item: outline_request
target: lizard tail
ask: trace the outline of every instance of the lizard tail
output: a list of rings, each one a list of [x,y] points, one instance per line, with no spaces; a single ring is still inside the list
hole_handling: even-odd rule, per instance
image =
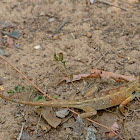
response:
[[[74,107],[74,108],[78,105],[77,102],[72,102],[74,101],[70,102],[72,101],[53,101],[39,102],[26,101],[10,98],[5,96],[1,94],[0,93],[0,97],[6,100],[17,103],[27,105],[33,106],[48,107]]]
[[[26,105],[35,106],[43,106],[43,102],[36,102],[24,101],[20,100],[7,97],[1,94],[0,93],[0,97],[6,100],[17,103]]]

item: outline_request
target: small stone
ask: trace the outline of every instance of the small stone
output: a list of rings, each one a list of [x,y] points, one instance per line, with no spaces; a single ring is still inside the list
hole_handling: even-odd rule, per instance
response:
[[[0,87],[0,91],[4,91],[4,89],[1,85]]]
[[[50,18],[49,21],[50,22],[54,22],[56,20],[54,18]]]
[[[51,126],[49,125],[41,125],[41,129],[44,131],[48,132],[51,128]]]
[[[69,114],[69,109],[68,111],[65,107],[65,109],[60,109],[60,110],[56,112],[56,116],[62,118],[63,118]]]
[[[102,24],[101,22],[102,26],[106,26],[107,24],[107,22],[102,22]]]
[[[87,32],[86,35],[89,39],[90,38],[92,37],[92,34],[89,32]]]
[[[10,5],[11,9],[15,9],[13,8],[17,7],[17,4],[12,4]]]
[[[44,16],[45,14],[45,12],[43,10],[40,14],[40,16]]]
[[[38,49],[40,48],[40,45],[38,45],[33,48]]]
[[[59,36],[58,35],[54,35],[53,37],[55,40],[59,39]]]
[[[69,49],[71,48],[70,45],[65,45],[67,46],[64,48]]]
[[[13,139],[17,139],[17,136],[13,136]]]
[[[1,49],[0,48],[0,53],[3,57],[5,54],[5,52]]]
[[[20,114],[17,113],[15,116],[16,117],[20,117]]]
[[[111,13],[113,11],[111,9],[107,9],[107,12]]]
[[[87,7],[84,9],[87,11],[89,11],[89,8]]]
[[[130,57],[127,58],[130,62],[131,58]]]

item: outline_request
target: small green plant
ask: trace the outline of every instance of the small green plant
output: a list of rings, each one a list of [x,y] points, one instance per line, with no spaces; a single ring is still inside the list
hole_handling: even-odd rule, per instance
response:
[[[54,54],[54,58],[57,62],[58,60],[58,58],[55,52]]]
[[[33,101],[37,101],[43,98],[42,94],[41,96],[38,96],[33,99]]]
[[[34,93],[37,94],[40,92],[37,90],[35,90]]]
[[[118,105],[116,108],[117,111],[120,111],[120,109]]]
[[[63,59],[63,53],[59,53],[59,56],[56,55],[56,53],[54,53],[54,58],[56,61],[60,61],[64,66],[65,70],[66,68],[67,70],[66,63]]]
[[[15,93],[21,93],[26,92],[26,93],[31,90],[31,87],[27,87],[26,89],[23,85],[20,89],[19,86],[16,86],[14,90],[10,90],[8,93],[8,94],[13,95]]]
[[[59,61],[63,61],[63,53],[59,53]]]
[[[43,97],[43,95],[39,96],[38,96],[33,99],[33,101],[43,102],[46,101]]]
[[[9,93],[7,94],[14,95],[12,94],[16,92],[11,90],[7,92]]]
[[[73,75],[71,73],[70,78],[71,82],[73,79]]]

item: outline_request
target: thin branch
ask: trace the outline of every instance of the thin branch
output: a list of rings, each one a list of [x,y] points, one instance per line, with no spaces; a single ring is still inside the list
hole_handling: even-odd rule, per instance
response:
[[[102,0],[98,0],[98,1],[107,5],[116,7],[126,11],[128,10],[117,5],[115,5],[110,2],[109,2]]]
[[[71,19],[67,19],[69,20],[64,21],[58,28],[52,35],[51,37],[53,37],[56,33],[62,29],[64,25],[71,21]]]
[[[22,123],[22,127],[18,138],[16,139],[19,140],[20,140],[23,132],[23,129],[25,125],[25,123]]]

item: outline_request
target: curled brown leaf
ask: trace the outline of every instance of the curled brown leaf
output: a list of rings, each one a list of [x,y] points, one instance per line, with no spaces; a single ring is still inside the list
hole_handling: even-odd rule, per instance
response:
[[[73,79],[70,79],[70,77],[65,77],[59,82],[61,83],[62,81],[66,81],[68,83],[72,81],[72,82],[87,78],[102,78],[102,79],[106,78],[108,78],[106,79],[111,78],[118,82],[119,80],[119,82],[124,81],[130,82],[135,80],[135,77],[133,76],[129,76],[118,74],[112,72],[102,71],[104,70],[91,69],[91,72],[89,73],[83,74],[73,75]]]

